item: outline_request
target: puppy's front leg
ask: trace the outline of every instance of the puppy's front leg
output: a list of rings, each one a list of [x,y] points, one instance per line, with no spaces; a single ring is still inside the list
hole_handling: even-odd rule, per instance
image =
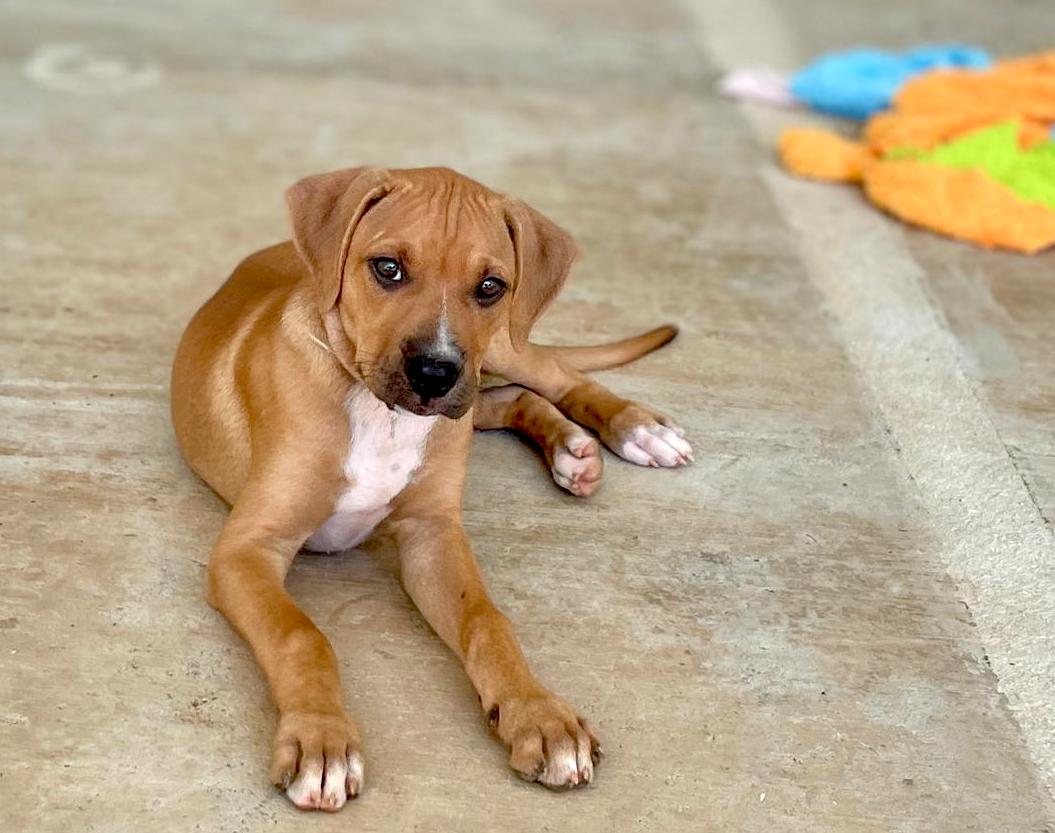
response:
[[[345,712],[337,664],[330,643],[284,589],[284,579],[296,553],[313,529],[313,503],[317,509],[318,500],[301,500],[290,494],[289,481],[248,484],[240,495],[208,561],[208,601],[222,613],[249,644],[270,685],[272,698],[280,714],[274,744],[270,778],[300,808],[336,811],[361,790],[363,771],[358,729]]]
[[[404,518],[393,525],[398,546],[403,586],[435,631],[461,660],[477,692],[492,729],[511,750],[509,765],[522,777],[558,790],[590,782],[602,751],[589,725],[567,704],[539,683],[530,671],[508,619],[495,608],[488,595],[455,508],[452,517],[425,516]]]

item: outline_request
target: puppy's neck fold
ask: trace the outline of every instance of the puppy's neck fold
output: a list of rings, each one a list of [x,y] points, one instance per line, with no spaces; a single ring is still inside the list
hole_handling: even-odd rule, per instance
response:
[[[342,322],[338,308],[334,307],[324,314],[322,319],[327,343],[325,346],[336,358],[348,375],[358,382],[362,382],[361,374],[357,372],[352,344]]]

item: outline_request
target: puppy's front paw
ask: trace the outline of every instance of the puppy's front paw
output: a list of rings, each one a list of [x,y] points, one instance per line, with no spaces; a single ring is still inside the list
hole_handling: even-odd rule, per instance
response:
[[[357,797],[363,786],[363,761],[359,746],[359,734],[353,722],[343,714],[328,714],[308,712],[290,712],[281,716],[275,740],[270,780],[299,808],[307,810],[315,809],[334,812],[342,808],[347,799]]]
[[[550,449],[549,460],[554,481],[561,487],[574,495],[584,497],[591,495],[600,486],[603,463],[598,442],[576,426],[574,432],[570,432]]]
[[[643,406],[632,403],[608,421],[601,434],[603,440],[610,449],[624,459],[639,465],[654,467],[675,467],[685,465],[693,460],[691,446],[684,436],[684,431],[670,419]]]
[[[510,766],[523,779],[537,782],[551,789],[562,790],[589,783],[603,754],[599,743],[590,726],[567,703],[547,692],[541,692],[532,696],[508,698],[492,707],[489,714],[489,722],[493,730],[511,749]]]

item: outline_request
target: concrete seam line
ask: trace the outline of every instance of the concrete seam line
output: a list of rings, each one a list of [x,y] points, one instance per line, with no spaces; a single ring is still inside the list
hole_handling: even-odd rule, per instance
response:
[[[929,294],[920,265],[910,256],[894,228],[853,192],[793,180],[771,168],[762,177],[786,221],[795,232],[810,276],[836,318],[851,360],[861,372],[907,470],[914,479],[950,571],[967,598],[1001,692],[1005,695],[1048,791],[1055,791],[1055,711],[1048,708],[1055,685],[1055,540],[993,424],[984,395],[963,371],[957,342]]]

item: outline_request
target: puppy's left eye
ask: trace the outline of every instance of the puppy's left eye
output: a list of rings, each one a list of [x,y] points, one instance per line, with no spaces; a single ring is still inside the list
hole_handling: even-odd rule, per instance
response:
[[[383,287],[387,289],[391,289],[403,282],[404,277],[400,263],[393,258],[381,257],[371,259],[370,264],[376,280]]]
[[[475,297],[478,303],[482,306],[488,306],[494,303],[502,297],[506,291],[507,287],[504,281],[499,278],[492,276],[488,276],[482,280],[475,290]]]

